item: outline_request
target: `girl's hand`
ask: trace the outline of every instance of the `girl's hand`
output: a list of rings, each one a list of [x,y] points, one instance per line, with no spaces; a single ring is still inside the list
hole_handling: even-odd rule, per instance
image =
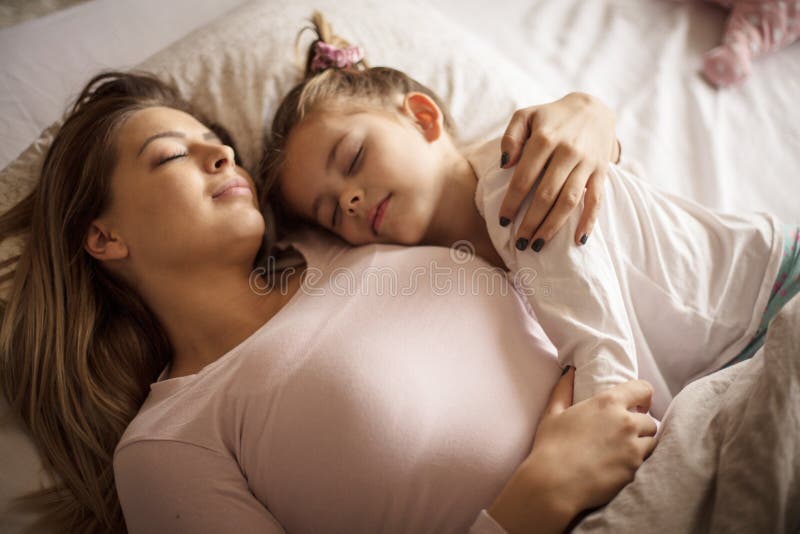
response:
[[[537,251],[554,236],[580,202],[586,190],[583,212],[574,237],[576,244],[582,244],[581,237],[590,235],[596,220],[609,162],[619,160],[619,145],[616,139],[614,112],[596,98],[584,93],[571,93],[557,101],[516,111],[512,117],[501,142],[501,163],[503,168],[516,166],[500,211],[500,225],[513,221],[524,199],[541,176],[532,202],[514,240],[521,238],[528,239]]]
[[[606,504],[627,484],[633,480],[635,471],[655,447],[656,425],[652,418],[639,410],[648,411],[654,391],[648,382],[638,380],[627,382],[571,407],[575,369],[570,369],[554,388],[548,405],[538,427],[531,454],[519,467],[487,512],[508,532],[562,532],[574,517],[583,510]]]

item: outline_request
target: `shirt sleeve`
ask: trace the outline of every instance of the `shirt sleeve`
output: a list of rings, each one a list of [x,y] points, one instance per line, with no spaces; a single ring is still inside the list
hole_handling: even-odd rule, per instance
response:
[[[621,288],[600,225],[596,224],[590,241],[580,247],[574,245],[572,240],[577,224],[577,216],[573,216],[543,252],[517,251],[518,267],[533,269],[541,278],[533,289],[539,293],[531,295],[532,305],[545,331],[558,349],[559,360],[562,365],[570,364],[575,366],[574,402],[579,402],[616,385],[638,377],[637,363],[633,338]]]
[[[217,452],[189,443],[165,440],[147,440],[131,443],[118,450],[114,457],[114,470],[117,489],[129,534],[158,532],[212,534],[234,532],[238,534],[282,534],[286,532],[263,504],[250,491],[246,480],[235,460]]]
[[[540,253],[532,251],[530,245],[520,252],[515,245],[516,232],[530,204],[533,192],[526,198],[513,225],[502,227],[497,223],[501,203],[506,191],[511,171],[497,169],[489,172],[479,181],[476,203],[484,216],[492,242],[509,269],[514,285],[528,301],[543,329],[558,350],[559,363],[576,366],[574,402],[578,402],[616,385],[638,377],[638,368],[630,322],[625,305],[624,295],[599,221],[585,245],[577,246],[573,240],[582,210],[578,208]]]

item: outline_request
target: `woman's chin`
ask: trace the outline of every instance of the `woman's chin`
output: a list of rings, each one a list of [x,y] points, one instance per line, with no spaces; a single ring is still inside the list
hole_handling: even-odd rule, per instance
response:
[[[244,242],[251,241],[260,245],[266,229],[265,222],[262,214],[256,210],[249,210],[248,213],[243,213],[236,216],[228,218],[224,220],[224,225],[214,232],[217,235],[227,239],[232,243]]]

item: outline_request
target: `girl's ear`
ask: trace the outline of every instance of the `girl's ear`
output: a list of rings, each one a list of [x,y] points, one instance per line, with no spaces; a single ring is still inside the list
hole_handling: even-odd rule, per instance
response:
[[[127,246],[120,236],[110,228],[106,221],[99,219],[95,219],[91,224],[86,236],[84,244],[84,249],[93,257],[101,261],[117,260],[126,258],[128,254]]]
[[[405,95],[402,108],[403,112],[408,116],[414,120],[421,130],[424,137],[430,142],[437,140],[441,135],[443,131],[443,119],[441,111],[434,101],[426,94],[419,92],[410,92]]]

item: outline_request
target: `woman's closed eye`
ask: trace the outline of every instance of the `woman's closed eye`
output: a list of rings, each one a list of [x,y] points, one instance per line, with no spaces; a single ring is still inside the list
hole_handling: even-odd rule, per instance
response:
[[[188,155],[188,152],[182,151],[184,152],[178,152],[162,158],[158,160],[157,166],[163,165],[164,164],[168,162]]]

